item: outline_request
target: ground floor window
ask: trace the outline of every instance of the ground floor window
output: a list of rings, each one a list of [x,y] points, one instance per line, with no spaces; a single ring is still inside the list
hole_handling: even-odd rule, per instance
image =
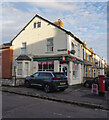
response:
[[[48,61],[50,62],[43,61],[45,62],[38,62],[38,71],[54,71],[54,62],[52,61]]]
[[[85,77],[88,77],[88,67],[85,67]]]
[[[73,63],[73,78],[76,79],[74,78],[79,78],[79,68],[78,70],[79,64]]]
[[[28,76],[29,68],[29,63],[27,62],[25,62],[25,76]]]
[[[91,69],[90,67],[89,70],[89,77],[93,76],[90,74],[92,74]]]
[[[96,77],[96,70],[94,68],[93,72],[93,76]]]
[[[18,66],[17,73],[18,76],[22,76],[22,62],[18,62]]]
[[[100,75],[100,69],[98,69],[98,75]]]

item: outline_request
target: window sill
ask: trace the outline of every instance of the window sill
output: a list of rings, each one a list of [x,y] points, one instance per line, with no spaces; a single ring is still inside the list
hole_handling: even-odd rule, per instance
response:
[[[47,53],[55,53],[52,51],[50,52],[44,52]]]

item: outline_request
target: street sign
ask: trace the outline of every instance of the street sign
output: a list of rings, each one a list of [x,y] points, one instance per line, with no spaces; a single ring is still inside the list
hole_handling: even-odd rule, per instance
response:
[[[62,60],[65,61],[65,56],[62,56]]]
[[[98,85],[96,84],[92,84],[92,93],[94,94],[98,94]]]
[[[72,62],[76,62],[77,59],[74,57],[72,58],[71,59]]]

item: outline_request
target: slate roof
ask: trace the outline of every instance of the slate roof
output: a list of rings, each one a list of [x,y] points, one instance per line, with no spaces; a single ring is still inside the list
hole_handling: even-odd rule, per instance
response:
[[[36,14],[29,22],[16,36],[12,39],[11,44],[15,38],[24,30],[25,30],[25,29],[31,22],[35,17],[37,17],[43,20],[56,27],[65,32],[66,32],[66,34],[70,35],[72,37],[77,41],[82,44],[84,43],[78,38],[71,33],[71,32],[64,29],[58,26],[44,18]]]
[[[21,55],[19,56],[18,56],[16,60],[19,61],[20,60],[24,60],[31,61],[31,58],[26,55]]]

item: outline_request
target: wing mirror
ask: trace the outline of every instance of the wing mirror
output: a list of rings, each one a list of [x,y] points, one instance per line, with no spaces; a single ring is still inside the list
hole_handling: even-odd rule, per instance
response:
[[[34,77],[34,75],[31,75],[31,77]]]

